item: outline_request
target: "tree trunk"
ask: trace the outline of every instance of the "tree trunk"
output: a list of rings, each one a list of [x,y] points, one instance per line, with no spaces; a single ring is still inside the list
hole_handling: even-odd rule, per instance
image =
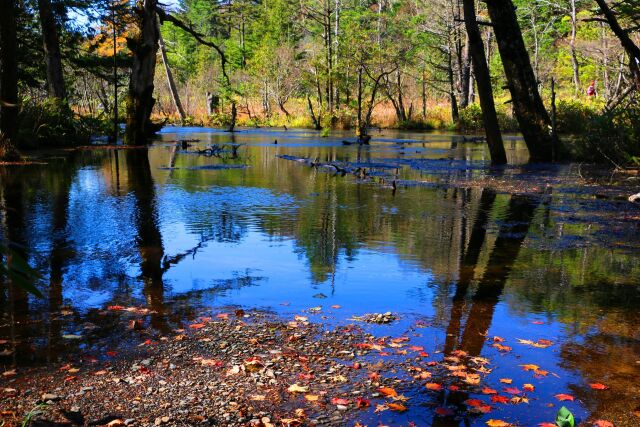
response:
[[[461,84],[460,107],[465,108],[469,105],[470,95],[471,66],[472,60],[472,55],[469,38],[467,37],[466,45],[462,64],[461,77]]]
[[[307,96],[308,107],[310,115],[311,116],[314,127],[314,129],[319,130],[321,129],[320,117],[319,119],[314,112],[313,106],[311,100],[309,96]]]
[[[530,155],[530,161],[535,162],[551,161],[553,156],[553,148],[557,140],[549,131],[551,125],[549,116],[544,106],[538,90],[538,86],[524,42],[516,14],[516,10],[511,0],[488,0],[486,3],[493,27],[514,107],[514,111]]]
[[[463,0],[464,14],[464,19],[468,37],[468,49],[470,52],[476,78],[482,111],[482,116],[491,157],[492,164],[505,164],[507,161],[497,117],[493,95],[492,85],[480,31],[476,19],[475,0]]]
[[[18,101],[18,87],[16,52],[17,48],[15,0],[0,0],[0,132],[7,139],[12,139],[15,135],[17,127]]]
[[[571,30],[570,45],[571,57],[573,72],[573,77],[576,94],[578,94],[581,92],[581,88],[579,72],[579,63],[578,63],[576,47],[575,45],[577,32],[577,15],[576,0],[571,0],[571,22],[572,26]]]
[[[169,66],[166,50],[166,47],[162,36],[160,30],[158,33],[159,36],[158,41],[162,59],[169,87],[174,104],[182,122],[184,122],[186,118],[186,115],[181,102],[179,96],[171,70]]]
[[[67,96],[64,78],[61,55],[58,32],[55,18],[50,0],[38,0],[38,6],[41,26],[42,30],[46,67],[48,96],[62,100],[66,100]]]
[[[155,101],[153,97],[155,68],[159,37],[159,30],[156,15],[156,0],[143,0],[142,4],[139,3],[135,10],[139,34],[134,38],[127,40],[129,47],[133,53],[133,61],[127,98],[127,113],[125,139],[125,143],[129,145],[144,145],[149,137],[153,135],[157,129],[152,123],[150,118]]]
[[[451,49],[449,49],[448,58],[448,75],[450,90],[450,97],[451,111],[452,121],[456,124],[459,120],[459,113],[457,101],[456,96],[453,65]]]

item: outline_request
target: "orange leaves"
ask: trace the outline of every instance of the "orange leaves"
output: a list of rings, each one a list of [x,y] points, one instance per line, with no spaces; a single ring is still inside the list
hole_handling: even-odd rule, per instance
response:
[[[539,366],[532,364],[526,364],[522,365],[518,365],[520,366],[526,371],[535,371],[539,370]]]
[[[486,387],[485,386],[482,390],[482,393],[485,394],[491,395],[492,394],[497,394],[497,390]]]
[[[508,387],[503,389],[504,392],[515,395],[523,393],[516,387]]]
[[[491,401],[494,403],[503,403],[505,404],[509,402],[509,400],[507,397],[499,395],[492,395],[491,397]]]
[[[614,425],[612,422],[604,420],[596,420],[593,424],[594,427],[614,427]]]
[[[442,386],[441,384],[435,383],[428,383],[424,386],[426,386],[426,388],[432,391],[441,391],[443,387]]]
[[[379,390],[379,391],[383,396],[388,397],[393,397],[398,396],[397,391],[396,393],[395,389],[388,387],[381,387]]]
[[[205,327],[205,324],[203,323],[194,323],[189,325],[189,328],[194,329],[200,329]]]
[[[509,427],[513,425],[511,424],[501,420],[491,419],[486,422],[487,426],[492,427]]]
[[[499,343],[494,343],[492,346],[498,349],[498,351],[505,352],[510,352],[512,349],[512,347],[503,345]]]
[[[512,384],[513,380],[509,378],[503,378],[499,380],[501,381],[499,382],[506,384]]]
[[[524,384],[523,387],[524,390],[527,391],[531,392],[535,391],[535,387],[531,384]]]
[[[320,397],[317,395],[308,394],[304,396],[305,399],[310,402],[316,402],[318,401]]]
[[[407,410],[407,407],[401,403],[388,403],[387,406],[390,409],[394,411],[401,412],[403,412]]]
[[[564,394],[556,394],[555,397],[557,399],[560,401],[574,401],[574,397],[572,395]]]
[[[589,385],[591,386],[590,387],[595,390],[608,390],[609,388],[609,387],[603,384],[599,383],[593,383]]]

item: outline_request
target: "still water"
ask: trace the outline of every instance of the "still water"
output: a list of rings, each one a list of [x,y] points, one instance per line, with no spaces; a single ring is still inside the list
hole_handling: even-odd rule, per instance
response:
[[[634,413],[640,406],[640,211],[629,202],[598,199],[577,179],[575,166],[523,167],[527,152],[518,137],[506,138],[511,167],[498,171],[488,169],[485,146],[466,143],[451,134],[376,133],[371,146],[343,145],[346,133],[323,138],[313,131],[244,130],[234,135],[203,128],[166,128],[148,150],[81,150],[55,153],[45,159],[46,164],[0,169],[2,239],[20,245],[23,256],[41,273],[38,285],[47,298],[35,299],[3,283],[0,292],[2,366],[55,364],[72,351],[91,351],[109,341],[111,328],[98,313],[110,305],[141,306],[154,310],[148,326],[161,333],[180,327],[206,309],[231,306],[272,311],[287,317],[312,307],[342,306],[321,322],[346,323],[352,315],[391,311],[401,316],[398,324],[373,328],[382,335],[402,334],[420,321],[420,337],[430,352],[449,354],[456,350],[491,358],[496,378],[512,378],[515,384],[535,382],[536,391],[527,405],[504,405],[500,412],[466,421],[483,425],[488,418],[510,418],[526,426],[552,420],[563,403],[583,422],[604,418],[623,426],[640,425]],[[519,182],[519,195],[513,195],[476,185],[478,181]],[[311,167],[298,158],[367,170],[364,176],[336,173],[335,168]],[[406,416],[420,425],[432,424],[434,402]],[[537,379],[518,365],[537,364],[553,375]],[[494,336],[502,337],[514,350],[502,353],[492,345]],[[553,341],[547,349],[517,343],[517,339]],[[217,157],[197,152],[215,144],[227,146]],[[552,397],[559,392],[571,394],[576,400],[561,403]],[[606,383],[608,391],[591,390],[589,383]],[[184,139],[199,141],[184,149],[175,142]],[[65,340],[69,334],[83,335],[86,340]]]

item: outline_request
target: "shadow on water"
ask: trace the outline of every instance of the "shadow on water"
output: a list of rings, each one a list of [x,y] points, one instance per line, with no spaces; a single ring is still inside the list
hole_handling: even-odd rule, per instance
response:
[[[518,358],[505,356],[504,374],[524,383],[527,379],[518,367],[519,356],[550,364],[579,399],[572,408],[579,417],[602,413],[618,419],[639,405],[637,387],[623,388],[640,374],[637,306],[640,302],[640,234],[632,219],[638,209],[618,201],[598,201],[597,209],[590,204],[590,197],[562,184],[571,169],[553,166],[540,171],[514,166],[496,172],[486,168],[486,150],[448,135],[388,133],[374,139],[371,146],[342,146],[340,133],[325,140],[313,131],[247,131],[234,135],[198,129],[174,129],[148,149],[79,151],[49,160],[49,165],[1,170],[2,239],[19,245],[22,255],[43,275],[38,285],[47,296],[43,302],[27,295],[3,277],[1,281],[0,362],[3,366],[55,364],[75,352],[96,356],[108,348],[138,343],[139,336],[121,329],[126,317],[109,311],[108,306],[141,307],[151,310],[141,326],[158,337],[217,307],[232,305],[273,310],[286,316],[314,306],[341,305],[342,312],[329,322],[346,322],[349,316],[394,310],[406,319],[425,318],[433,325],[422,343],[447,358],[461,351],[471,356],[498,356],[485,338],[498,334],[513,341],[528,334],[553,339],[559,351],[518,349]],[[508,180],[514,178],[543,190],[511,195],[472,183],[475,179]],[[463,414],[470,392],[444,390],[426,404],[453,407]],[[276,156],[281,155],[368,169],[366,175],[342,174]],[[466,415],[460,419],[435,417],[427,409],[421,421],[437,426],[468,425],[478,419]],[[584,386],[586,382],[606,382],[626,402],[618,403]],[[205,156],[200,152],[212,146],[238,147],[235,155]],[[514,138],[507,150],[512,161],[520,157],[523,144]],[[552,414],[542,399],[531,404],[531,411]],[[202,140],[185,149],[174,141],[183,137]],[[380,334],[402,333],[408,319],[395,328]],[[546,335],[530,325],[544,319]],[[505,411],[513,414],[520,409],[512,404]],[[449,185],[467,180],[468,186]],[[554,391],[541,388],[548,398]]]

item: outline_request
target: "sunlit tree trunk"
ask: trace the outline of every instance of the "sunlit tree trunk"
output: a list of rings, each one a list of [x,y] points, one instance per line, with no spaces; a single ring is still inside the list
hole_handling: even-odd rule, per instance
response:
[[[159,47],[167,79],[167,81],[174,104],[182,122],[184,122],[186,118],[186,115],[181,102],[174,79],[173,75],[169,66],[166,50],[166,48],[162,34],[158,31],[159,39]]]
[[[42,30],[46,67],[48,94],[52,97],[62,100],[66,100],[67,96],[65,83],[58,31],[54,14],[50,0],[38,0],[38,5],[40,21]]]
[[[530,162],[552,161],[557,138],[552,135],[550,131],[551,125],[550,118],[544,106],[538,90],[538,84],[523,39],[521,30],[517,19],[515,7],[511,0],[488,0],[486,3],[493,27],[512,100],[515,114],[530,154]]]
[[[490,153],[492,164],[505,164],[507,161],[497,117],[493,95],[492,85],[480,31],[476,19],[475,0],[463,0],[465,26],[468,34],[468,49],[471,55],[481,104],[483,121]]]
[[[18,108],[17,68],[16,53],[17,47],[16,24],[16,6],[14,0],[0,0],[0,131],[6,139],[14,138],[16,129]]]

